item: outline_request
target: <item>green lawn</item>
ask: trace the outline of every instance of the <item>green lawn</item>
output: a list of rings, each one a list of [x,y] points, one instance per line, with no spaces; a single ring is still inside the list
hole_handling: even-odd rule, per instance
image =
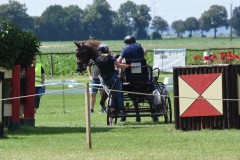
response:
[[[195,49],[199,49],[220,48],[239,48],[240,40],[239,38],[236,38],[231,41],[229,38],[221,38],[213,39],[212,37],[204,38],[195,37],[193,38],[184,38],[180,39],[176,38],[159,40],[137,40],[138,44],[139,43],[147,50],[166,48],[180,48]],[[74,41],[63,42],[59,41],[60,42],[42,42],[41,51],[43,53],[66,53],[75,52],[76,48],[75,44],[73,43]],[[122,40],[116,40],[112,41],[100,41],[103,43],[108,44],[111,50],[116,52],[117,53],[122,50],[124,44]]]
[[[175,130],[174,123],[170,124],[164,124],[162,116],[159,123],[153,123],[150,117],[142,118],[142,122],[136,123],[134,118],[127,118],[126,122],[120,122],[113,126],[106,126],[106,114],[99,114],[100,106],[96,105],[95,113],[91,114],[92,149],[88,149],[86,144],[85,123],[84,94],[65,94],[63,99],[63,94],[55,95],[48,94],[43,96],[41,100],[41,105],[35,116],[36,123],[36,127],[32,128],[27,128],[23,127],[19,132],[7,132],[4,139],[0,141],[0,159],[9,160],[17,159],[22,160],[57,160],[61,159],[68,160],[82,160],[125,159],[139,160],[154,159],[158,160],[161,159],[210,159],[240,159],[240,154],[239,150],[240,146],[240,141],[239,130],[215,130],[187,131]]]

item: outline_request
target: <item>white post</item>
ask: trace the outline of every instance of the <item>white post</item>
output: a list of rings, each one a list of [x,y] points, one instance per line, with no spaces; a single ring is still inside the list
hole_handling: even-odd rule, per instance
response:
[[[89,83],[85,83],[85,109],[86,125],[86,143],[88,148],[92,148],[91,139],[91,131],[90,116],[90,100],[89,87]]]

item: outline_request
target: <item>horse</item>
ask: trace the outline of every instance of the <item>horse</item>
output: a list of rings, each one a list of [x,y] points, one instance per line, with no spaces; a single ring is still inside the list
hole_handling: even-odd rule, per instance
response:
[[[158,68],[158,74],[154,81],[152,81],[152,76],[148,76],[153,74],[152,69],[150,66],[146,68],[146,60],[144,61],[141,59],[140,63],[142,64],[143,68],[142,67],[143,74],[136,76],[136,78],[134,74],[129,76],[129,77],[133,76],[133,79],[138,81],[144,78],[143,82],[130,84],[125,86],[130,88],[124,88],[127,90],[135,91],[139,92],[154,93],[154,97],[142,95],[126,94],[133,101],[133,105],[129,106],[126,102],[126,109],[131,113],[130,107],[133,106],[136,113],[136,121],[141,122],[140,115],[139,103],[148,102],[150,111],[149,111],[148,107],[146,112],[151,112],[148,115],[152,117],[153,121],[158,121],[158,116],[164,115],[166,123],[168,120],[168,113],[172,114],[171,113],[171,106],[169,107],[170,102],[170,98],[165,99],[163,95],[169,95],[163,84],[157,81],[159,77],[160,70]],[[98,47],[101,43],[97,41],[87,41],[85,42],[74,42],[77,47],[76,55],[78,62],[78,68],[85,70],[87,65],[91,59],[95,62],[100,55],[98,51]],[[110,93],[109,96],[109,107],[107,113],[109,117],[108,122],[112,125],[112,118],[116,116],[115,123],[118,116],[115,109],[116,105],[114,98]],[[107,95],[105,90],[106,97],[102,97],[101,101],[106,100]],[[121,79],[125,75],[121,73]],[[161,112],[164,108],[164,113]],[[141,110],[145,112],[146,108],[145,110]],[[125,116],[121,118],[126,118]],[[147,82],[145,83],[146,78]],[[171,122],[171,115],[170,120]]]
[[[98,41],[75,42],[77,41],[74,42],[77,47],[76,51],[77,63],[77,72],[78,70],[81,74],[84,71],[86,71],[86,67],[90,60],[91,58],[94,62],[99,55],[99,54],[97,50],[98,47],[101,43]]]
[[[86,71],[86,67],[89,63],[92,58],[93,61],[97,60],[96,59],[99,55],[99,54],[97,49],[100,44],[102,44],[98,41],[94,41],[78,42],[77,42],[76,41],[74,42],[77,47],[76,51],[77,63],[77,70],[80,72]],[[103,90],[101,96],[100,104],[105,111],[106,111],[105,103],[108,97],[108,96],[105,90]]]
[[[86,65],[92,60],[95,62],[96,59],[100,56],[98,51],[97,49],[98,47],[101,43],[98,41],[88,41],[84,42],[74,42],[77,47],[76,51],[77,63],[78,67],[77,68],[82,70],[82,71],[86,70]],[[109,92],[108,94],[110,98],[109,98],[107,114],[110,115],[116,115],[117,113],[116,107],[117,105],[114,97],[111,93],[111,90],[110,92],[108,91]],[[110,116],[107,118],[108,120],[110,126],[113,122],[113,118],[114,117]],[[120,72],[120,74],[117,69],[116,71],[122,77],[120,77],[123,82],[124,80],[124,73]],[[104,91],[105,94],[103,98],[103,95],[100,104],[104,102],[103,101],[107,98],[105,89]],[[122,116],[121,121],[125,121],[126,119],[127,118],[123,117]],[[115,122],[116,124],[116,120],[115,118]],[[111,88],[106,89],[107,90]],[[138,112],[138,111],[139,110],[135,111]]]

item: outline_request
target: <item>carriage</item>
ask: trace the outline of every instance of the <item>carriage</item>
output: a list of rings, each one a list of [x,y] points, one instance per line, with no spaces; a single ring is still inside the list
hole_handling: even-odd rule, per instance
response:
[[[115,98],[113,92],[118,92],[110,88],[104,86],[105,90],[108,94],[107,111],[107,125],[112,125],[113,123],[117,123],[117,119],[121,117],[121,121],[125,121],[127,117],[135,117],[137,122],[141,122],[141,117],[151,117],[154,122],[159,121],[159,117],[162,116],[164,117],[164,123],[172,123],[172,113],[171,102],[168,91],[166,87],[163,83],[158,81],[160,73],[159,67],[154,69],[146,63],[146,59],[133,59],[131,60],[126,60],[126,63],[137,66],[136,68],[128,68],[120,72],[120,76],[122,84],[122,93],[124,106],[124,110],[125,114],[118,114],[116,109]],[[100,43],[94,42],[84,42],[80,43],[75,41],[76,46],[78,47],[76,57],[77,55],[78,62],[77,60],[79,70],[84,70],[84,66],[88,63],[90,59],[94,60],[99,56],[97,52],[96,53],[97,47]]]
[[[107,124],[110,125],[117,122],[117,118],[121,118],[121,121],[125,121],[127,117],[135,117],[137,122],[141,122],[141,117],[151,117],[154,122],[159,121],[159,116],[164,116],[165,123],[172,123],[172,113],[171,102],[168,91],[166,87],[163,83],[158,81],[160,73],[160,69],[158,68],[152,69],[152,67],[147,65],[145,59],[134,59],[132,60],[126,60],[126,64],[133,64],[139,67],[131,69],[129,68],[124,70],[120,75],[122,82],[123,89],[122,90],[124,105],[124,110],[126,114],[124,115],[119,115],[113,111],[114,105],[111,100],[112,96],[111,91],[108,93],[109,97],[107,115]]]

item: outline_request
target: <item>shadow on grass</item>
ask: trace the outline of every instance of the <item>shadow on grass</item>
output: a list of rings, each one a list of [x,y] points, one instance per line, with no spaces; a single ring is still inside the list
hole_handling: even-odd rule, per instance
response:
[[[54,127],[43,126],[39,127],[22,127],[20,130],[16,131],[7,131],[4,137],[4,139],[9,139],[9,138],[13,139],[16,138],[21,138],[16,136],[18,136],[18,135],[22,136],[21,135],[27,136],[28,135],[50,135],[59,134],[78,133],[86,133],[86,128],[84,127],[68,127],[62,126]],[[91,127],[91,133],[108,132],[112,130],[115,130],[123,127],[135,129],[145,128],[147,126],[154,126],[159,125],[157,126],[161,127],[161,125],[173,125],[173,123],[170,123],[166,124],[163,122],[152,122],[148,121],[150,122],[116,122],[118,123],[112,126],[95,127]]]
[[[121,125],[126,126],[132,126],[132,125],[140,127],[142,126],[143,127],[146,125],[150,126],[153,125],[167,125],[170,124],[168,125],[176,123],[174,122],[168,123],[166,124],[166,123],[162,121],[157,122],[153,122],[147,121],[149,122],[126,122]]]
[[[9,138],[7,136],[22,135],[43,135],[52,134],[50,135],[57,134],[76,133],[86,133],[86,128],[84,127],[21,127],[23,128],[18,131],[8,131],[6,136],[5,138]],[[92,127],[91,130],[92,133],[99,132],[107,132],[115,128],[111,127]]]

